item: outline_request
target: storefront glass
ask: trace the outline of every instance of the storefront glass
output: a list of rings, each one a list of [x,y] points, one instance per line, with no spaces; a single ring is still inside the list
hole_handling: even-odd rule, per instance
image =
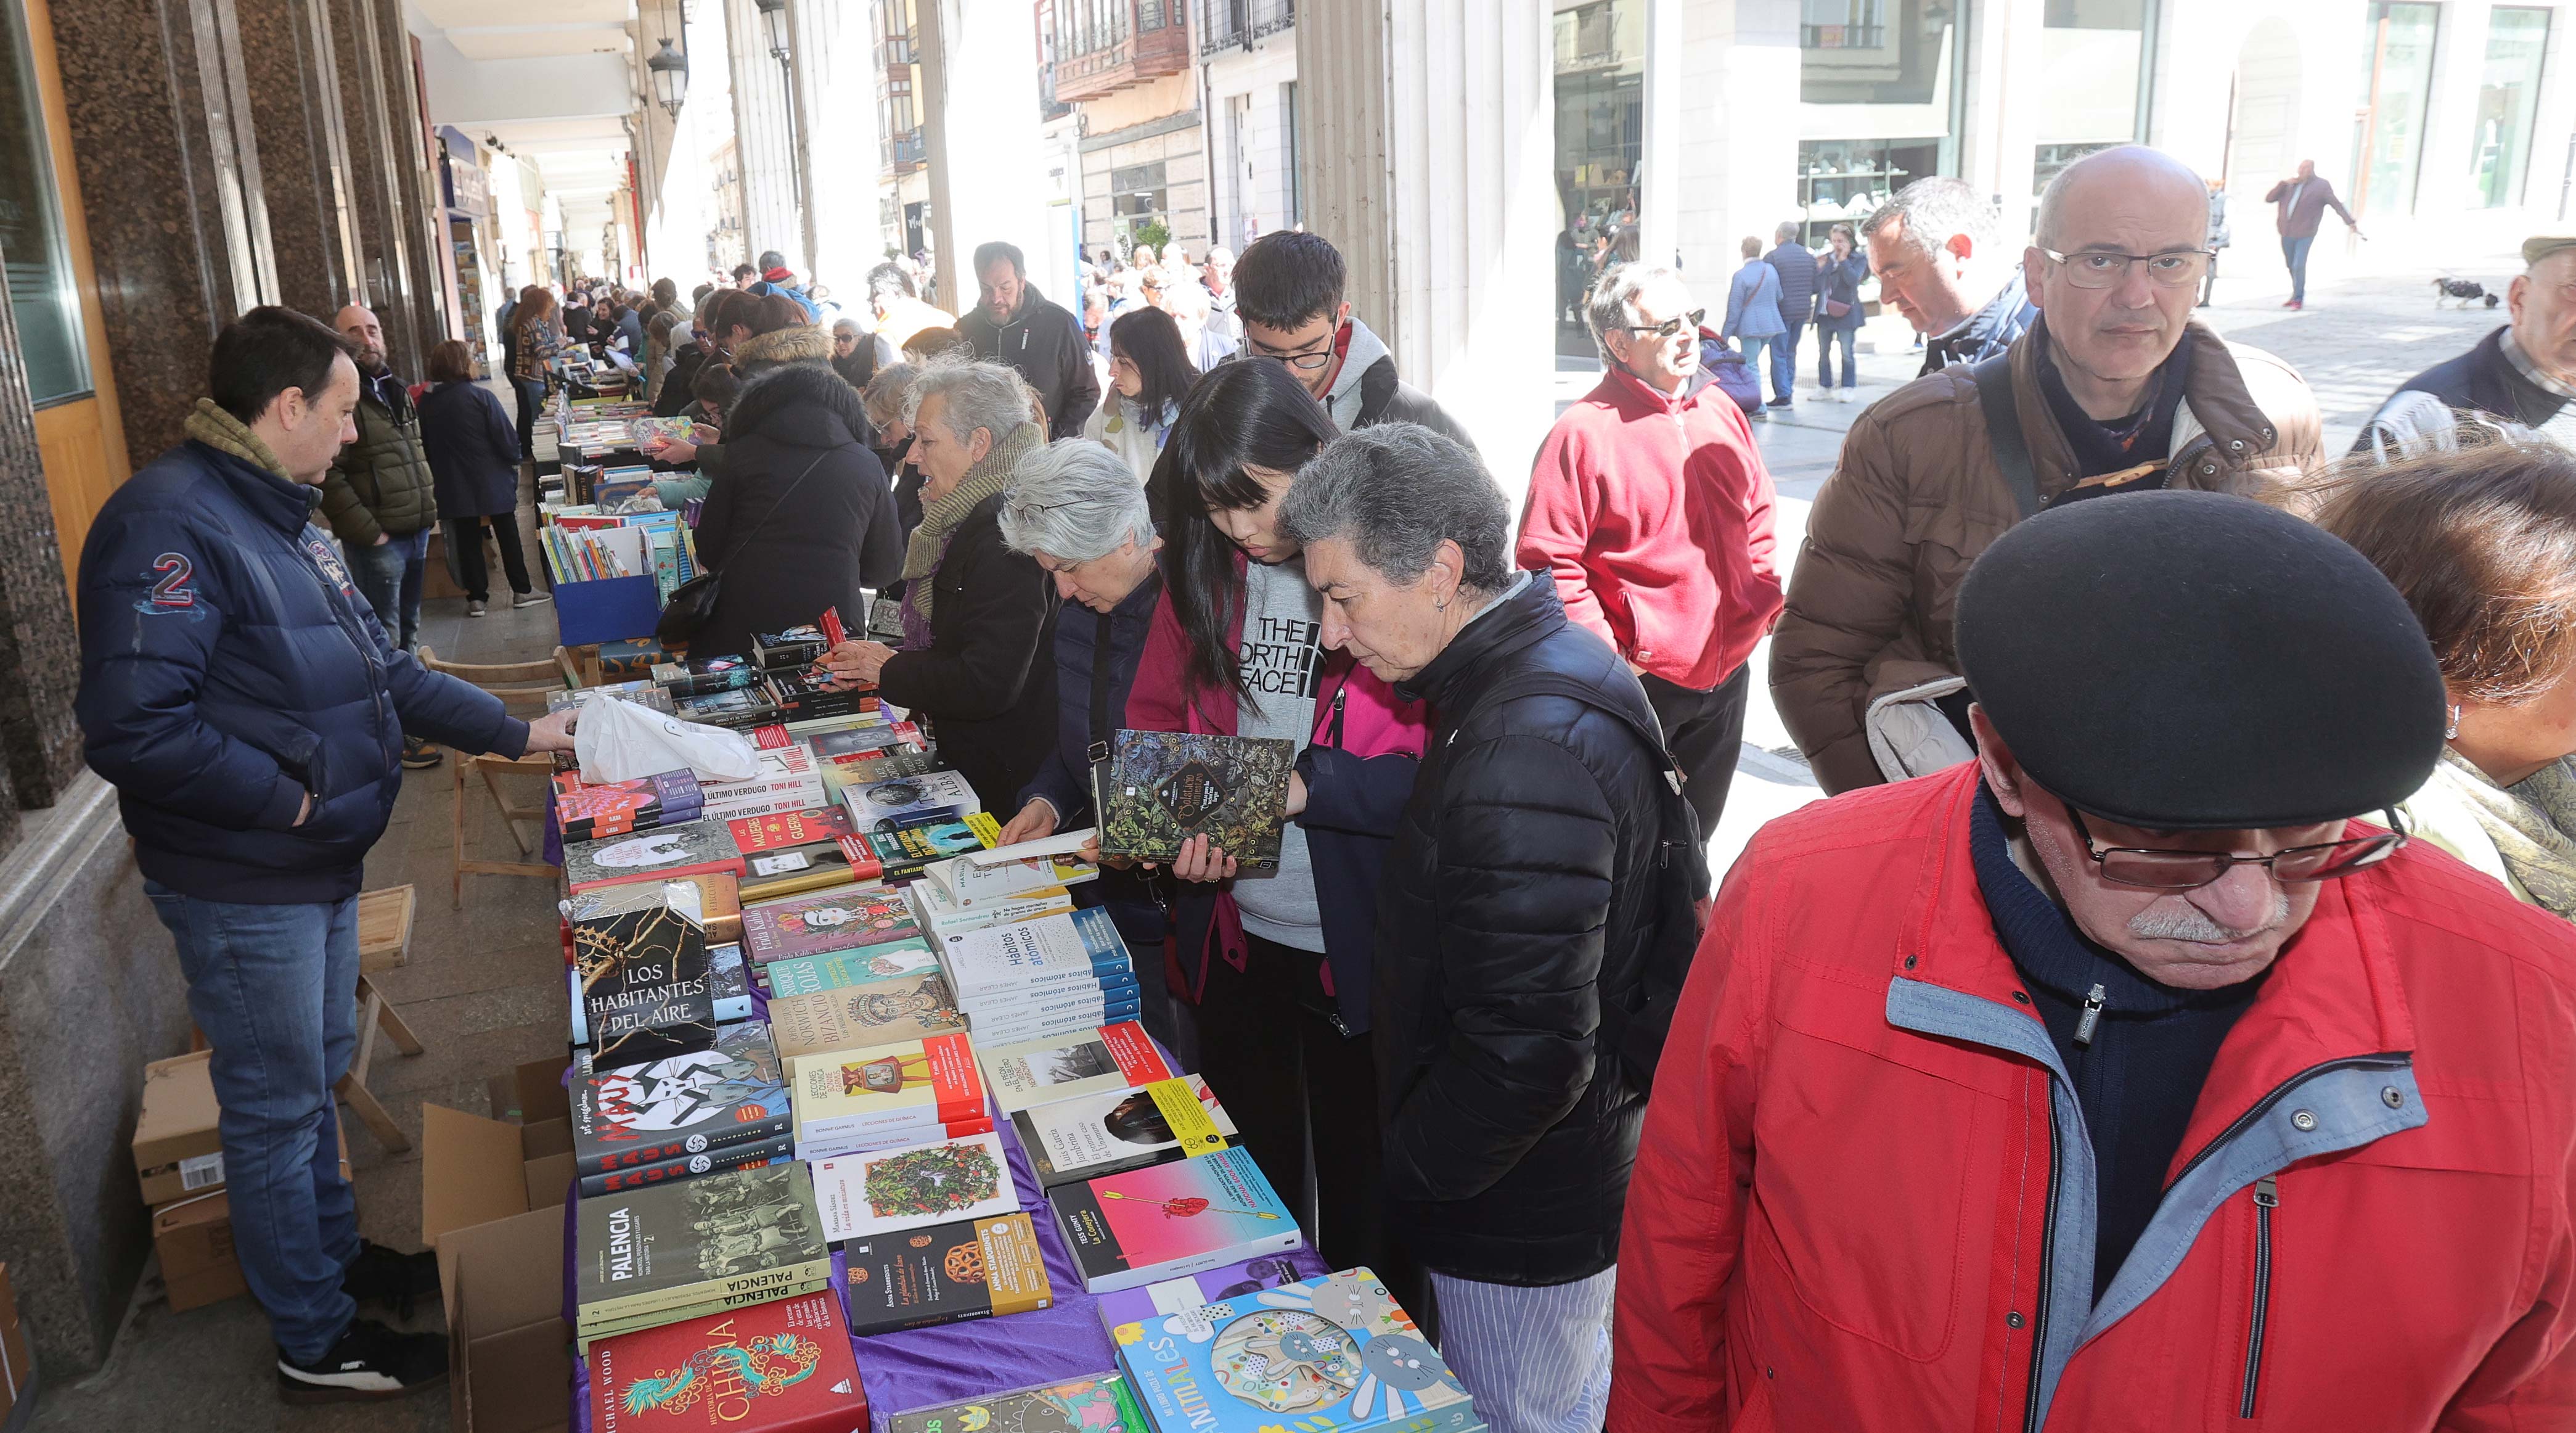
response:
[[[2060,170],[2086,155],[2145,138],[2145,81],[2152,71],[2150,48],[2154,25],[2154,0],[2046,0],[2042,36],[2043,86],[2034,159],[2033,200]]]
[[[15,4],[0,4],[0,247],[19,346],[33,400],[38,407],[86,395],[91,385],[79,316],[79,298],[64,239],[51,160],[22,12]]]
[[[1638,206],[1638,173],[1643,137],[1642,79],[1645,18],[1640,0],[1557,0],[1552,34],[1556,106],[1556,176],[1563,224],[1587,240],[1614,227]]]
[[[1799,197],[1805,221],[1804,242],[1821,248],[1836,222],[1859,222],[1912,179],[1957,172],[1966,0],[1801,0]]]
[[[2376,0],[2366,7],[2361,59],[2362,91],[2367,104],[2359,125],[2352,208],[2363,215],[2403,215],[2414,211],[2440,6],[2429,3],[2394,3]]]
[[[2514,204],[2521,193],[2528,163],[2551,15],[2547,8],[2498,6],[2491,10],[2473,139],[2472,176],[2475,202],[2489,208]]]

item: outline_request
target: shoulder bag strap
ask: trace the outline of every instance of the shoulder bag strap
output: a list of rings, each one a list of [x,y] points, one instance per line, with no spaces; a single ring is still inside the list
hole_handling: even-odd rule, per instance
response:
[[[2042,505],[2037,489],[2035,472],[2018,415],[2010,373],[2010,349],[1974,364],[1972,370],[1996,463],[2015,500],[2020,516],[2026,519],[2036,514]]]
[[[844,445],[836,445],[818,454],[779,497],[762,517],[713,570],[719,572],[755,538],[761,534],[769,523],[810,473],[827,457]]]

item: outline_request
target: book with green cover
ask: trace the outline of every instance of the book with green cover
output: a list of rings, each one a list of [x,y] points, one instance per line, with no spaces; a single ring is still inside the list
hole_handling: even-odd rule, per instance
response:
[[[1106,767],[1095,768],[1095,805],[1100,815],[1099,848],[1103,856],[1165,863],[1176,858],[1184,842],[1201,834],[1247,869],[1275,868],[1279,856],[1288,784],[1295,762],[1295,744],[1285,739],[1120,730]]]
[[[808,1166],[792,1161],[582,1200],[576,1210],[578,1247],[575,1272],[579,1333],[589,1339],[631,1316],[677,1311],[676,1317],[744,1295],[781,1296],[828,1277],[830,1256]]]

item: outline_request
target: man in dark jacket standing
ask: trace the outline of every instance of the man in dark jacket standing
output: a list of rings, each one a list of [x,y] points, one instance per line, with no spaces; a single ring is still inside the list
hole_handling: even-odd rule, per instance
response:
[[[421,445],[416,410],[403,381],[386,367],[382,328],[370,309],[353,303],[337,313],[334,327],[355,346],[360,388],[356,441],[335,456],[322,486],[322,510],[347,553],[347,564],[387,633],[406,651],[416,646],[427,542],[436,518],[434,478]],[[438,754],[414,741],[406,745],[406,765],[435,766]]]
[[[2366,422],[2354,450],[2389,458],[2457,447],[2465,429],[2484,423],[2507,423],[2529,428],[2568,446],[2576,446],[2576,414],[2569,401],[2576,396],[2576,236],[2538,236],[2522,245],[2527,269],[2508,286],[2509,324],[2490,332],[2468,351],[2409,379]]]
[[[2292,279],[2293,293],[2282,307],[2303,310],[2307,260],[2325,211],[2331,207],[2357,238],[2364,238],[2355,219],[2326,180],[2316,177],[2313,160],[2301,160],[2294,176],[2276,183],[2265,195],[2265,201],[2276,205],[2276,227],[2281,238],[2284,257]]]
[[[1282,363],[1325,406],[1342,432],[1389,422],[1413,422],[1427,426],[1473,449],[1473,439],[1427,394],[1400,379],[1392,353],[1378,336],[1356,317],[1344,296],[1347,270],[1344,259],[1328,241],[1311,233],[1283,229],[1260,237],[1245,249],[1234,269],[1237,317],[1244,336],[1243,353]]]
[[[1389,1231],[1432,1272],[1442,1350],[1496,1433],[1598,1428],[1611,1381],[1609,1327],[1622,1210],[1645,1102],[1645,1078],[1624,1064],[1608,1033],[1642,1005],[1669,771],[1645,694],[1616,652],[1567,618],[1546,575],[1511,569],[1509,508],[1473,453],[1420,425],[1393,424],[1342,436],[1302,468],[1279,517],[1282,531],[1303,545],[1306,576],[1322,594],[1322,638],[1436,713],[1436,725],[1388,854],[1378,905],[1372,1019],[1385,1120],[1383,1173]]]
[[[1003,363],[1019,371],[1039,394],[1047,411],[1051,440],[1078,436],[1102,397],[1082,325],[1076,315],[1044,298],[1025,278],[1023,252],[1015,245],[997,241],[980,245],[972,256],[982,295],[981,304],[958,321],[957,329],[969,342],[977,358]]]
[[[1786,389],[1777,388],[1766,406],[1783,410],[1793,405],[1798,343],[1813,309],[1817,273],[1816,256],[1799,241],[1800,227],[1796,222],[1782,222],[1775,230],[1775,246],[1763,259],[1778,272],[1780,283],[1779,307],[1787,330],[1778,343],[1793,386]]]
[[[406,730],[476,752],[568,750],[569,712],[529,725],[508,716],[496,698],[422,667],[391,641],[311,514],[361,398],[353,345],[301,314],[261,307],[224,328],[212,348],[210,392],[186,422],[189,440],[147,465],[109,499],[86,538],[78,576],[83,678],[76,704],[90,767],[115,785],[147,895],[176,942],[194,1020],[209,1038],[237,1252],[250,1288],[272,1319],[281,1395],[292,1403],[394,1397],[440,1381],[446,1372],[444,1335],[399,1333],[354,1316],[355,1299],[410,1297],[436,1285],[429,1254],[402,1256],[359,1241],[351,1186],[339,1176],[333,1089],[355,1048],[356,908],[363,856],[383,831],[402,784],[397,762]]]

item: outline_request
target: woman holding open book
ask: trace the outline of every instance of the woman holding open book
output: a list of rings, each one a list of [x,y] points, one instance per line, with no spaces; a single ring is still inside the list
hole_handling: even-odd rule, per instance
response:
[[[1223,1098],[1247,1145],[1337,1269],[1366,1263],[1388,1279],[1403,1304],[1423,1308],[1409,1264],[1381,1236],[1379,1101],[1368,1032],[1378,871],[1423,750],[1426,713],[1320,640],[1320,597],[1306,582],[1297,545],[1280,534],[1274,517],[1297,469],[1337,435],[1330,417],[1284,365],[1261,362],[1222,365],[1199,381],[1180,408],[1150,486],[1165,523],[1164,585],[1125,711],[1127,728],[1289,739],[1301,747],[1276,869],[1251,872],[1198,836],[1171,867],[1184,884],[1176,919],[1182,995],[1198,1006],[1203,1074]]]

